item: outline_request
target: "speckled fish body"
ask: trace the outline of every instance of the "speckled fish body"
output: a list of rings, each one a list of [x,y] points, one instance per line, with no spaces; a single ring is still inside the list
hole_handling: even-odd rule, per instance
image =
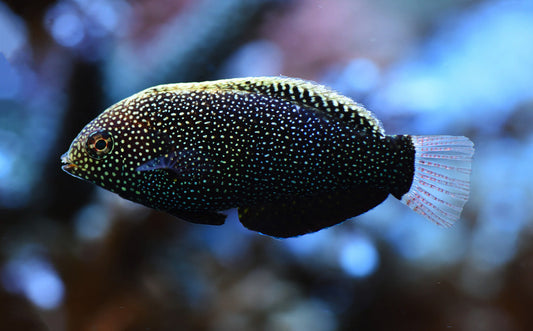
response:
[[[111,106],[82,130],[63,157],[63,169],[74,176],[90,181],[125,198],[196,223],[223,224],[225,217],[220,211],[238,207],[240,221],[250,229],[278,237],[288,237],[316,231],[362,213],[376,206],[391,194],[431,220],[446,225],[456,220],[468,196],[468,175],[473,151],[472,144],[467,138],[444,136],[387,136],[377,119],[361,105],[320,85],[298,79],[275,77],[256,77],[207,82],[161,85],[142,91]]]

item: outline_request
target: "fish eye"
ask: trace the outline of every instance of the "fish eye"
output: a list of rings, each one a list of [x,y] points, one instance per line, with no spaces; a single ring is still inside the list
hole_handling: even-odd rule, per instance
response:
[[[96,131],[90,134],[87,139],[86,146],[86,150],[90,157],[97,159],[101,159],[111,152],[113,148],[113,140],[111,134],[103,130],[99,130],[101,131]]]

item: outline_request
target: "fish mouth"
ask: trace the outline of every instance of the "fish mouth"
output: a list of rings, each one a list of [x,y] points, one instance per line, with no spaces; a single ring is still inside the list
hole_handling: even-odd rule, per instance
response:
[[[61,156],[62,169],[67,172],[70,172],[72,169],[77,168],[77,165],[71,162],[68,157],[68,151]]]

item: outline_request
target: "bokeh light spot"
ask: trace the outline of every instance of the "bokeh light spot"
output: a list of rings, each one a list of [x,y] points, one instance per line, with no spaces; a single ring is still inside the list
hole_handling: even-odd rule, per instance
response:
[[[52,21],[50,28],[50,31],[54,39],[60,44],[67,47],[73,47],[79,44],[83,39],[85,35],[83,24],[80,19],[80,17],[66,7],[58,6],[56,11],[52,11],[50,14]]]
[[[13,293],[21,293],[35,305],[40,308],[50,310],[58,307],[62,304],[65,289],[62,281],[56,271],[46,258],[36,255],[29,255],[23,254],[22,256],[16,257],[9,261],[0,271],[0,281],[6,290]]]
[[[339,259],[340,267],[349,275],[355,277],[366,277],[372,274],[377,268],[379,264],[379,254],[373,242],[367,236],[356,236],[353,241],[345,245],[340,252]]]

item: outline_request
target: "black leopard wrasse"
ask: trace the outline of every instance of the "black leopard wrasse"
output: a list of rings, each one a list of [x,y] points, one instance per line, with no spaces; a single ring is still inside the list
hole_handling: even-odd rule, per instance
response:
[[[94,183],[127,199],[171,214],[189,222],[221,225],[227,216],[219,212],[238,207],[239,220],[248,228],[274,237],[290,237],[320,230],[365,212],[381,203],[390,193],[427,219],[446,227],[458,219],[469,194],[469,180],[474,145],[467,137],[386,135],[379,121],[360,104],[323,86],[303,80],[283,77],[253,77],[205,82],[162,85],[146,89],[113,105],[88,124],[73,141],[68,152],[62,156],[63,169],[71,175]]]

